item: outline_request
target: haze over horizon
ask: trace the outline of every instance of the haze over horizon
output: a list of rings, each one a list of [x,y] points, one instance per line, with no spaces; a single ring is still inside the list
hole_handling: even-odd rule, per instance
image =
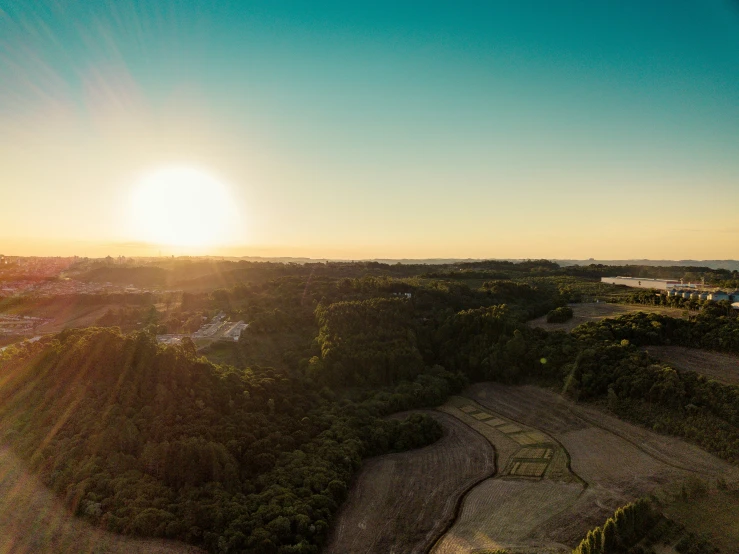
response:
[[[373,258],[726,259],[737,256],[739,194],[739,6],[732,1],[587,3],[510,2],[377,2],[359,7],[340,2],[287,2],[276,5],[241,2],[158,2],[144,0],[98,3],[18,2],[0,6],[0,252],[7,255],[121,255],[194,254],[364,259]]]

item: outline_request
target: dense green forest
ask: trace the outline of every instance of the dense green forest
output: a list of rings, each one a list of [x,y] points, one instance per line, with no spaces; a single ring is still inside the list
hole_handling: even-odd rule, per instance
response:
[[[580,326],[573,331],[572,338],[579,342],[578,354],[566,379],[566,391],[575,398],[582,400],[602,399],[607,401],[609,408],[621,417],[649,426],[655,430],[681,436],[734,463],[739,463],[739,387],[716,382],[696,373],[678,371],[652,358],[635,346],[654,344],[671,344],[735,352],[739,351],[739,319],[715,314],[709,306],[689,321],[656,314],[635,313]]]
[[[387,390],[340,398],[329,390],[269,369],[244,371],[217,366],[196,355],[192,343],[176,347],[159,347],[153,336],[140,332],[125,336],[115,330],[94,328],[63,333],[45,343],[27,344],[3,366],[2,410],[4,435],[75,512],[118,532],[177,538],[201,544],[214,551],[311,552],[325,539],[327,527],[363,457],[421,446],[437,439],[442,433],[437,421],[418,413],[402,419],[383,419],[386,415],[411,408],[436,405],[465,382],[461,377],[437,369],[411,383]]]
[[[363,458],[426,445],[441,437],[440,424],[423,413],[389,418],[400,411],[436,406],[470,382],[490,380],[555,386],[576,400],[600,402],[621,417],[682,437],[739,464],[739,389],[667,367],[637,348],[649,344],[675,344],[739,352],[738,319],[719,305],[706,305],[688,320],[639,313],[581,326],[570,334],[530,328],[525,321],[550,313],[568,318],[567,302],[590,298],[601,286],[593,275],[573,276],[576,270],[541,261],[519,263],[493,262],[449,269],[379,264],[241,264],[231,270],[261,272],[259,278],[212,290],[185,292],[169,307],[130,303],[101,317],[98,328],[71,330],[0,353],[0,402],[4,437],[74,512],[117,532],[182,539],[216,552],[317,552]],[[179,346],[157,345],[155,333],[191,329],[220,311],[251,324],[238,343],[215,343],[199,351],[188,338]],[[186,271],[173,262],[166,272]]]

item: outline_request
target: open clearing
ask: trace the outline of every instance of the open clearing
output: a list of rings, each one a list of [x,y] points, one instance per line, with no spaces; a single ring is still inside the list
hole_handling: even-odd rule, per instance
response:
[[[734,385],[739,385],[739,356],[678,346],[650,346],[644,348],[650,355],[663,361],[680,370],[691,371],[702,374],[721,382]]]
[[[657,487],[696,476],[705,479],[723,478],[734,481],[739,480],[739,469],[700,449],[679,439],[660,435],[643,428],[622,421],[592,407],[575,404],[550,391],[532,386],[516,387],[489,383],[474,385],[465,392],[483,406],[488,406],[504,416],[527,425],[536,426],[560,442],[570,454],[572,471],[588,483],[588,488],[569,508],[543,523],[533,533],[531,538],[545,539],[572,546],[591,528],[602,523],[616,508],[652,491]]]
[[[348,499],[333,522],[333,530],[325,552],[339,554],[378,552],[403,554],[425,552],[430,544],[452,519],[457,499],[467,488],[495,471],[494,450],[486,439],[452,416],[438,412],[427,412],[444,426],[444,436],[434,444],[421,449],[374,458],[365,463],[350,491]]]
[[[723,491],[713,489],[705,495],[697,498],[693,497],[686,501],[680,501],[669,504],[665,511],[667,516],[685,525],[688,530],[708,537],[711,543],[725,552],[736,552],[736,547],[739,543],[739,491]]]
[[[611,318],[635,312],[657,313],[675,317],[683,317],[684,310],[659,306],[653,306],[638,304],[615,304],[603,302],[597,303],[581,303],[568,305],[573,309],[573,318],[563,323],[547,323],[545,315],[529,322],[529,326],[541,328],[548,331],[562,330],[568,332],[583,323],[598,321],[607,318]]]
[[[110,553],[141,554],[196,554],[204,552],[186,544],[165,541],[136,539],[103,531],[70,514],[49,490],[44,487],[36,477],[25,471],[21,462],[8,448],[0,447],[0,495],[3,499],[3,505],[0,511],[0,554],[94,554]]]

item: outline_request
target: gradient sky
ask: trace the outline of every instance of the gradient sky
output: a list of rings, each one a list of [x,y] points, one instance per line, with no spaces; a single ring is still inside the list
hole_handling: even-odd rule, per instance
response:
[[[144,255],[158,252],[363,258],[372,257],[625,258],[696,259],[738,258],[739,244],[739,3],[730,1],[596,1],[366,2],[130,1],[0,1],[0,254]],[[129,200],[141,176],[172,165],[205,171],[228,187],[238,218],[219,247],[174,248],[148,245],[132,223]]]

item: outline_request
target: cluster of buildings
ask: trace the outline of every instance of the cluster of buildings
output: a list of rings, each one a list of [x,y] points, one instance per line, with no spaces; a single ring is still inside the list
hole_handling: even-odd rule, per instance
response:
[[[28,280],[0,281],[0,297],[6,297],[30,294],[40,297],[46,297],[70,295],[110,293],[139,293],[154,292],[147,289],[142,289],[132,285],[125,286],[113,284],[109,282],[104,283],[79,281],[74,279],[65,278],[56,280]]]
[[[7,272],[20,272],[31,275],[35,275],[44,277],[48,276],[57,275],[75,262],[76,258],[50,257],[30,257],[10,256],[0,255],[0,273]]]
[[[190,335],[182,334],[169,334],[157,336],[158,342],[162,344],[177,344],[185,337],[189,336],[192,340],[203,339],[213,341],[238,342],[242,333],[249,325],[243,321],[235,322],[225,321],[226,317],[222,311],[212,319],[210,323],[205,323],[196,331]]]
[[[104,292],[130,292],[122,287],[112,285],[111,283],[88,283],[71,279],[60,279],[62,280],[44,281],[36,281],[24,280],[0,282],[0,296],[13,296],[25,294],[33,294],[37,296],[44,297],[78,294],[96,294]],[[133,290],[138,293],[138,288]]]
[[[22,336],[32,334],[36,332],[37,328],[52,320],[41,318],[28,316],[6,315],[0,315],[0,336]]]
[[[707,301],[732,301],[734,307],[739,309],[739,290],[733,291],[724,291],[714,287],[707,287],[701,283],[685,283],[681,280],[657,279],[633,277],[603,277],[600,282],[616,285],[622,285],[630,287],[665,291],[668,297],[681,297],[685,299],[689,299]]]

